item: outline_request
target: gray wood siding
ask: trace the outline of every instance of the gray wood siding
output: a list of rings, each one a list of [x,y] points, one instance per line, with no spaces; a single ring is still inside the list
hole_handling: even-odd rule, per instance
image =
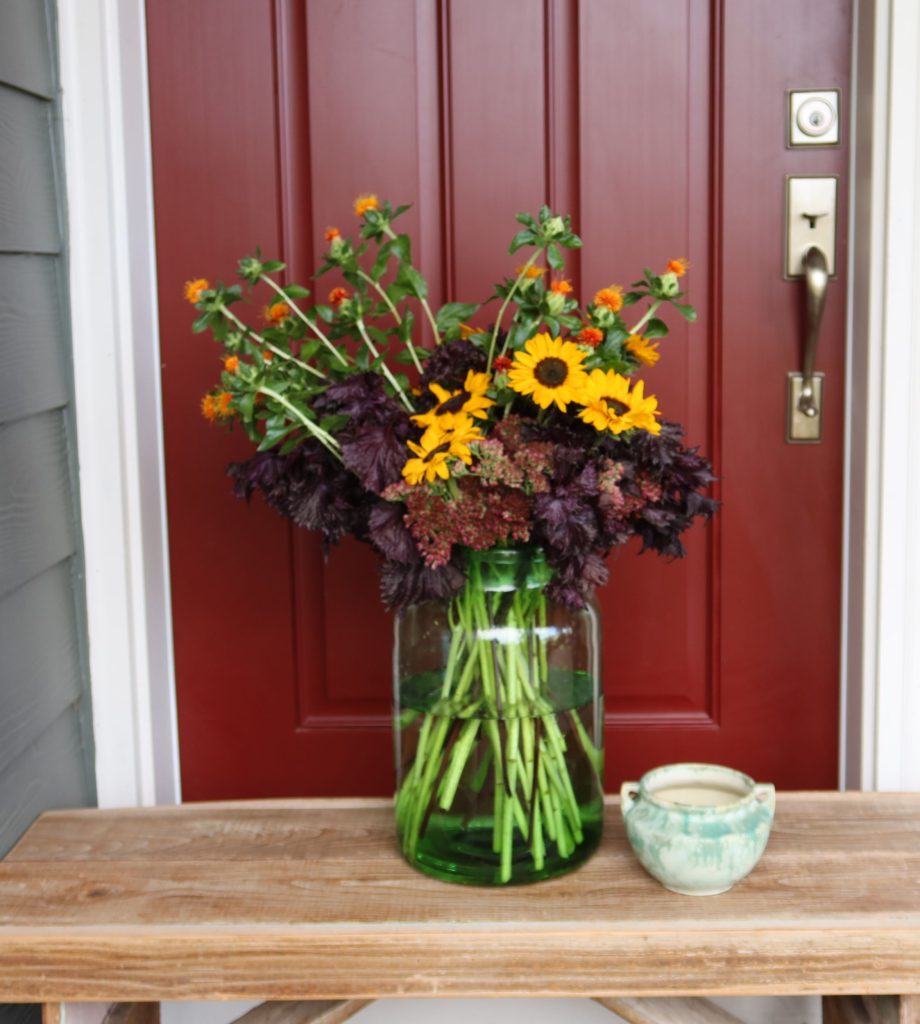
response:
[[[48,99],[53,98],[54,82],[51,31],[46,5],[40,0],[2,0],[2,11],[0,15],[0,81]]]
[[[65,406],[70,402],[70,389],[67,369],[69,345],[63,308],[56,298],[60,293],[59,261],[56,257],[0,254],[0,401],[0,421],[7,422],[28,415]]]
[[[85,806],[95,802],[78,486],[63,211],[66,207],[61,151],[55,0],[0,0],[0,857],[5,853],[45,808]],[[40,1024],[40,1011],[30,1006],[0,1006],[0,1024]]]
[[[74,553],[77,541],[64,416],[60,411],[53,411],[0,426],[0,596],[5,595]]]
[[[80,635],[73,595],[70,558],[14,591],[0,603],[0,776],[22,755],[37,735],[42,733],[58,718],[76,705],[82,694]]]
[[[21,92],[0,84],[0,252],[55,253],[60,252],[60,234],[58,216],[59,197],[56,184],[52,121],[53,105],[48,101]]]

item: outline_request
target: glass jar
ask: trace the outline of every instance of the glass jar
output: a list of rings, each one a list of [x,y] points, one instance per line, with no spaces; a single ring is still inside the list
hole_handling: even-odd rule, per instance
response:
[[[396,816],[399,845],[410,863],[427,874],[450,881],[489,885],[528,882],[560,875],[586,861],[600,841],[603,812],[603,717],[597,608],[593,601],[578,611],[547,600],[545,591],[553,573],[538,547],[469,551],[466,587],[448,602],[429,602],[405,608],[397,618],[394,656],[397,789]]]

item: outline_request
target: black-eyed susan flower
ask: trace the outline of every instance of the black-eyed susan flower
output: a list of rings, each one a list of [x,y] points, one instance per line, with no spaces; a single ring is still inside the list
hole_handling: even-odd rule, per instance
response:
[[[479,419],[486,419],[488,415],[486,410],[495,404],[486,394],[491,382],[489,374],[468,370],[462,389],[449,391],[436,382],[429,385],[429,389],[437,400],[437,404],[424,413],[413,416],[413,420],[421,426],[428,426],[444,416],[462,414]]]
[[[608,431],[617,435],[634,428],[645,430],[652,434],[659,434],[661,428],[656,418],[660,414],[657,410],[657,399],[653,396],[644,397],[644,382],[639,380],[631,390],[628,378],[612,370],[595,369],[589,374],[577,400],[585,407],[579,413],[579,417],[599,431]]]
[[[660,353],[658,349],[658,343],[645,338],[640,335],[632,334],[626,339],[625,347],[639,362],[649,367],[653,366],[660,360]]]
[[[582,364],[587,354],[573,343],[541,333],[526,341],[523,349],[515,353],[513,365],[509,372],[509,383],[511,388],[519,393],[530,396],[537,405],[545,409],[554,404],[564,413],[569,402],[574,401],[586,377]]]
[[[450,475],[449,459],[458,458],[468,466],[472,461],[472,454],[469,446],[471,442],[480,439],[482,435],[468,415],[448,415],[427,427],[418,443],[410,441],[406,444],[415,456],[407,461],[402,470],[403,477],[412,487],[424,482],[431,483],[438,479],[447,480]]]

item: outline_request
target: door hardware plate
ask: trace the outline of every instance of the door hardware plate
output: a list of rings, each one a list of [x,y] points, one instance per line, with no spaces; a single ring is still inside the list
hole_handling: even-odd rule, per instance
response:
[[[803,259],[810,246],[817,246],[824,252],[828,265],[828,272],[831,277],[835,275],[836,226],[838,179],[834,176],[787,176],[785,271],[785,278],[801,278],[804,274]]]
[[[801,373],[789,372],[787,382],[787,420],[786,441],[790,444],[819,444],[822,440],[823,402],[823,393],[824,373],[815,373],[813,377],[813,387],[815,404],[817,408],[817,416],[810,417],[801,412],[799,404],[805,379]]]
[[[793,90],[789,91],[787,144],[791,149],[803,146],[837,146],[840,142],[839,108],[840,104],[840,91],[836,89],[827,90]]]

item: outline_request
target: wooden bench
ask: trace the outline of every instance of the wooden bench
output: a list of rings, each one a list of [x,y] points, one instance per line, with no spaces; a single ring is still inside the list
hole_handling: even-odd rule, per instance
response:
[[[614,798],[608,803],[605,839],[598,854],[581,870],[554,881],[503,890],[468,888],[439,883],[409,869],[395,849],[389,801],[313,800],[188,805],[162,809],[62,811],[43,814],[0,866],[0,1001],[45,1003],[45,1021],[59,1021],[62,1004],[77,1000],[113,1003],[110,1020],[143,1024],[158,1019],[158,1000],[258,999],[266,1002],[241,1019],[248,1024],[338,1024],[371,1000],[390,997],[526,996],[594,998],[634,1022],[734,1020],[701,996],[823,994],[827,1022],[920,1022],[920,794],[781,794],[773,834],[762,862],[750,877],[726,895],[701,899],[670,894],[645,874],[630,853]]]

